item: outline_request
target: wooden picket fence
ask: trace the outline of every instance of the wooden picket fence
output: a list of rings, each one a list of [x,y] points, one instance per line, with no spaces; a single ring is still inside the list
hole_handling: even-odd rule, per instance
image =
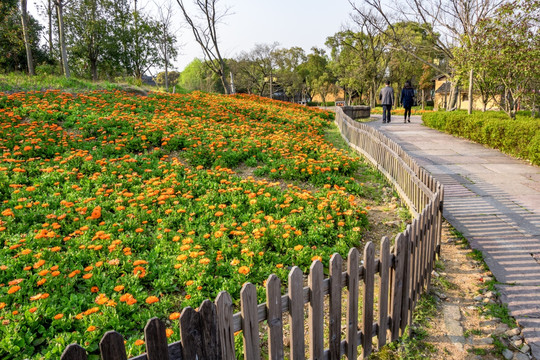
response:
[[[234,333],[241,331],[244,359],[261,359],[261,323],[266,322],[268,358],[281,360],[285,357],[284,334],[284,313],[288,317],[289,351],[288,357],[293,360],[305,359],[306,354],[312,359],[331,359],[367,357],[373,350],[399,338],[411,322],[414,309],[420,296],[429,286],[431,273],[440,244],[443,197],[443,188],[395,143],[377,131],[351,119],[338,108],[336,112],[336,122],[346,140],[381,170],[393,184],[416,217],[403,233],[397,234],[392,247],[390,238],[383,237],[377,258],[373,242],[365,245],[362,262],[357,248],[349,250],[345,272],[342,257],[338,254],[333,255],[329,264],[329,276],[325,279],[322,262],[313,262],[304,287],[304,273],[297,267],[292,267],[288,277],[288,292],[282,296],[280,279],[275,275],[270,275],[266,284],[266,303],[258,304],[255,285],[246,283],[240,293],[241,311],[234,314],[231,296],[226,292],[221,292],[213,303],[206,299],[197,310],[189,307],[183,309],[178,324],[182,341],[168,344],[165,324],[157,318],[149,320],[144,330],[146,353],[135,357],[130,360],[236,359]],[[100,353],[103,360],[127,360],[123,336],[114,330],[105,334],[100,343]],[[60,360],[87,360],[86,350],[77,344],[71,344],[64,351]],[[345,333],[342,335],[342,321],[345,317]]]

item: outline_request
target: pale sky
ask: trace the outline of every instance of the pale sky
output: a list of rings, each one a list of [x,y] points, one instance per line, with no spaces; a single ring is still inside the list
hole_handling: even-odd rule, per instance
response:
[[[331,36],[341,30],[343,26],[351,23],[350,16],[352,8],[347,0],[221,0],[220,4],[230,7],[230,14],[218,28],[218,33],[222,55],[227,58],[236,57],[239,53],[253,49],[255,44],[270,44],[278,41],[280,48],[289,48],[295,46],[300,46],[308,53],[313,46],[323,47],[327,37]],[[179,31],[179,42],[186,45],[181,49],[175,65],[181,70],[196,57],[202,58],[202,52],[193,39],[193,34],[186,27]],[[178,5],[174,0],[173,4],[177,10],[177,18],[183,22]]]
[[[344,25],[351,24],[350,15],[352,8],[347,0],[220,0],[219,5],[229,7],[230,15],[225,18],[218,28],[218,33],[222,55],[227,58],[236,57],[239,53],[253,49],[255,44],[270,44],[278,41],[280,48],[289,48],[295,46],[300,46],[308,53],[313,46],[324,48],[325,39],[341,30]],[[181,70],[196,57],[203,58],[199,45],[193,39],[193,34],[185,25],[177,31],[178,43],[185,45],[179,50],[180,54],[174,63],[177,70]],[[170,0],[176,13],[175,24],[185,23],[176,0]],[[148,0],[147,10],[155,6],[154,2],[161,3],[168,0]],[[30,6],[41,1],[29,1]],[[192,0],[185,0],[186,6]],[[139,4],[146,2],[139,0]]]

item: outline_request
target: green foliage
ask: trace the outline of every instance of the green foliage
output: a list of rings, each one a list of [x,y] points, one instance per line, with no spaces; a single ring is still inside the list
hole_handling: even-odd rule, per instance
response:
[[[188,91],[193,91],[198,90],[208,92],[217,92],[222,89],[219,78],[211,72],[204,62],[197,58],[188,64],[180,74],[179,85]]]
[[[25,91],[53,89],[61,89],[67,92],[75,92],[102,89],[113,90],[122,88],[121,85],[108,82],[104,82],[94,83],[87,80],[75,78],[75,77],[66,78],[62,76],[54,76],[46,73],[46,71],[42,74],[38,71],[36,76],[30,77],[23,74],[14,72],[4,75],[0,75],[0,91],[5,92],[11,92],[25,90]]]
[[[0,72],[21,71],[25,71],[27,68],[26,53],[24,45],[20,11],[16,1],[11,0],[0,2]],[[35,64],[45,63],[49,61],[46,54],[39,46],[40,33],[43,27],[38,22],[35,18],[30,15],[28,16],[29,32],[29,37]]]
[[[481,310],[483,314],[484,314],[493,318],[499,318],[501,322],[507,325],[511,328],[517,327],[515,319],[511,317],[507,306],[506,304],[492,303],[494,304],[487,303]]]
[[[286,283],[288,266],[298,265],[305,273],[315,258],[326,263],[335,251],[344,257],[351,246],[359,246],[368,223],[366,212],[349,194],[368,194],[383,184],[358,183],[351,177],[376,171],[326,141],[325,133],[334,115],[328,112],[247,95],[223,96],[195,92],[187,95],[155,93],[142,97],[119,91],[68,92],[56,91],[37,92],[32,91],[0,95],[0,145],[3,155],[0,165],[0,243],[0,283],[7,284],[0,290],[0,315],[4,319],[0,332],[0,358],[20,359],[57,358],[68,343],[78,342],[95,356],[101,336],[112,328],[123,334],[129,356],[145,352],[140,340],[145,322],[154,315],[165,320],[172,333],[169,342],[180,340],[176,319],[183,306],[198,306],[204,298],[213,298],[222,290],[229,291],[236,305],[242,284],[249,281],[258,287],[258,301],[264,301],[264,281],[274,272]],[[253,164],[271,180],[238,177],[233,168],[239,165]],[[287,187],[281,180],[290,180]]]
[[[169,71],[168,74],[168,84],[170,88],[171,88],[177,85],[180,78],[180,73],[176,71]],[[158,86],[165,87],[165,71],[158,73],[156,77],[156,83]]]
[[[475,112],[471,115],[467,115],[466,111],[458,111],[450,112],[438,111],[440,112],[425,113],[422,118],[425,125],[458,136],[498,149],[507,154],[528,160],[536,165],[540,165],[540,120],[522,115],[518,113],[515,119],[510,119],[502,112]]]
[[[434,346],[423,341],[427,336],[427,331],[421,327],[427,326],[428,319],[436,315],[436,300],[432,295],[424,294],[421,297],[415,309],[413,322],[414,323],[412,328],[407,327],[402,337],[396,342],[391,343],[385,346],[379,351],[371,355],[368,359],[377,360],[388,360],[411,359],[416,359],[420,360],[428,358],[435,352]]]

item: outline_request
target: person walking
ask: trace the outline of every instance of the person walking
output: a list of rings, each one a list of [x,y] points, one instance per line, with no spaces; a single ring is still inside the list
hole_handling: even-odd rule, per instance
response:
[[[391,123],[391,109],[394,103],[394,90],[390,85],[390,81],[386,80],[386,85],[381,91],[379,95],[379,99],[380,99],[383,110],[383,114],[382,123]]]
[[[411,85],[410,81],[406,81],[404,87],[401,92],[401,103],[405,110],[404,115],[404,123],[410,123],[411,109],[414,103],[414,97],[415,95],[414,90]]]

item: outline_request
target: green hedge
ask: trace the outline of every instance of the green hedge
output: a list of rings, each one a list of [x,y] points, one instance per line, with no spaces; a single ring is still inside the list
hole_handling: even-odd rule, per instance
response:
[[[533,118],[519,113],[514,120],[510,119],[504,112],[475,112],[470,116],[464,111],[457,111],[451,112],[439,111],[437,112],[423,114],[422,118],[425,125],[435,129],[439,130],[477,142],[499,150],[510,155],[529,160],[536,165],[540,165],[540,119]]]

